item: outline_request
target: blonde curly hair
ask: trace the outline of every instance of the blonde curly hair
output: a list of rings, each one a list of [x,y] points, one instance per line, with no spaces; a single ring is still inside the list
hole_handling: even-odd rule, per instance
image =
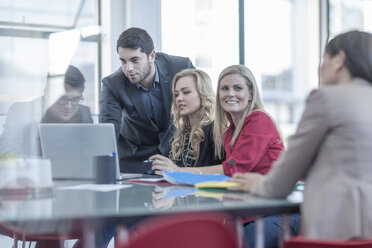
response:
[[[190,157],[195,161],[194,166],[196,165],[200,155],[200,144],[205,138],[205,134],[202,128],[212,122],[214,117],[215,96],[210,77],[204,71],[197,69],[185,69],[175,75],[172,85],[173,98],[171,110],[173,117],[173,121],[176,128],[176,131],[174,135],[170,153],[170,158],[181,158],[185,143],[186,133],[190,131],[189,144],[191,144]],[[180,115],[175,99],[175,88],[179,79],[190,75],[194,80],[196,88],[200,98],[201,105],[199,122],[192,128],[191,128],[188,116]]]

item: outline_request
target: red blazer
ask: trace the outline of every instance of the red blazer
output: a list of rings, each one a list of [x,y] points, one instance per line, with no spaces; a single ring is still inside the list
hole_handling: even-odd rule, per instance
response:
[[[278,159],[279,156],[284,147],[275,125],[270,117],[265,113],[261,111],[255,111],[246,117],[245,121],[238,137],[233,147],[231,148],[230,144],[234,128],[234,124],[232,123],[224,135],[224,144],[226,155],[226,160],[222,163],[223,165],[224,174],[230,176],[238,172],[255,172],[265,174],[269,171],[273,162]]]

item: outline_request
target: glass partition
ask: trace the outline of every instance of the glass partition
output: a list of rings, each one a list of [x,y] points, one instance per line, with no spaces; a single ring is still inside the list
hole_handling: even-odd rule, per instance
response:
[[[0,247],[9,247],[18,245],[11,240],[17,236],[3,227],[4,216],[22,213],[21,206],[25,204],[27,211],[37,219],[41,218],[41,213],[45,216],[50,216],[55,205],[55,192],[53,188],[56,182],[52,178],[52,166],[50,160],[42,159],[42,152],[39,131],[39,123],[66,123],[97,122],[98,108],[98,88],[100,61],[99,63],[100,30],[97,24],[99,9],[98,0],[67,0],[51,2],[43,0],[27,1],[7,1],[0,1],[0,46],[3,50],[0,54],[0,195]],[[32,232],[38,233],[40,224],[36,222]],[[58,145],[54,134],[49,136]],[[52,243],[44,247],[58,247]],[[65,247],[72,247],[76,240],[70,246],[66,243]],[[67,147],[60,147],[59,152]],[[31,242],[29,247],[36,247]],[[72,171],[77,174],[75,167]],[[63,160],[66,165],[68,160]],[[8,231],[10,236],[6,237]]]
[[[41,155],[38,137],[38,123],[43,122],[61,123],[72,122],[83,122],[87,120],[76,116],[84,108],[89,115],[89,123],[98,113],[97,87],[99,80],[97,71],[99,67],[98,60],[99,29],[95,25],[98,14],[96,0],[71,1],[59,1],[55,4],[49,4],[45,1],[39,0],[34,2],[22,1],[2,1],[0,11],[0,45],[3,51],[0,55],[0,154],[6,157],[37,157]],[[69,65],[73,65],[72,70],[67,70]]]

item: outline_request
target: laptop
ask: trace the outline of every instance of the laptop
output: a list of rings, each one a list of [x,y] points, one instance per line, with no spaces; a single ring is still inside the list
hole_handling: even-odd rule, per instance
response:
[[[64,124],[40,124],[39,127],[41,146],[43,158],[51,159],[52,171],[52,175],[53,179],[94,179],[94,173],[92,164],[93,156],[102,155],[112,155],[116,156],[116,176],[117,180],[140,177],[143,174],[120,173],[118,156],[117,156],[117,149],[116,138],[113,124],[109,123],[101,124],[90,124],[84,123],[74,124],[66,123]]]

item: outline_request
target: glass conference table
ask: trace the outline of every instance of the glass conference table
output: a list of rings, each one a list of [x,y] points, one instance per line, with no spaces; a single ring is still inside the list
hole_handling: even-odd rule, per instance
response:
[[[156,215],[180,213],[222,211],[226,212],[237,218],[255,216],[261,216],[275,214],[286,214],[299,212],[299,206],[302,200],[302,192],[295,192],[286,199],[268,199],[255,197],[247,193],[239,192],[233,192],[222,189],[198,189],[194,187],[174,185],[163,183],[133,183],[126,181],[117,182],[127,188],[106,192],[101,192],[86,190],[67,190],[60,187],[82,184],[93,183],[88,181],[65,181],[54,181],[54,186],[51,194],[37,197],[27,197],[15,199],[2,198],[0,202],[0,222],[15,225],[26,232],[42,234],[53,233],[57,234],[78,232],[87,228],[94,229],[94,225],[111,225],[122,224],[129,226],[145,218]]]

